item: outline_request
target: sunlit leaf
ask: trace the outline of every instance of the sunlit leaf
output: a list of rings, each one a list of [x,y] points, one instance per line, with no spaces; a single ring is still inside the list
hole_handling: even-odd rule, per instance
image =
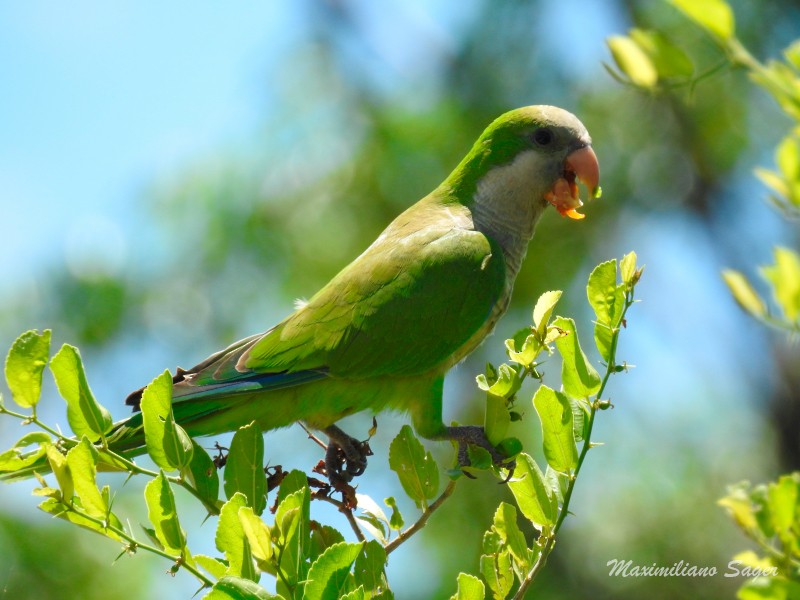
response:
[[[96,484],[96,472],[97,452],[86,436],[66,454],[66,459],[70,472],[75,494],[80,500],[83,508],[90,516],[104,520],[109,509]]]
[[[506,598],[512,589],[514,582],[514,572],[510,552],[507,550],[499,550],[495,553],[481,555],[479,564],[481,574],[491,590],[493,598]],[[466,598],[481,600],[484,596],[485,591],[475,590],[479,594],[474,596],[465,596]],[[459,595],[451,598],[460,598],[463,596]]]
[[[629,35],[633,40],[650,58],[660,78],[681,77],[688,77],[692,75],[694,68],[691,60],[685,52],[666,38],[661,32],[652,30],[647,31],[634,28],[629,31]]]
[[[778,247],[774,249],[775,261],[774,265],[762,267],[761,271],[764,277],[772,284],[773,294],[776,302],[789,322],[795,321],[800,315],[800,255],[787,248]]]
[[[573,430],[573,416],[572,407],[567,396],[541,384],[533,398],[533,404],[539,416],[543,433],[543,446],[546,459],[549,465],[558,472],[568,473],[577,466],[578,453]]]
[[[722,271],[722,275],[725,282],[734,298],[741,308],[755,317],[763,317],[766,313],[766,305],[742,273],[734,270],[727,269]]]
[[[518,456],[514,474],[508,485],[513,494],[522,513],[538,530],[545,526],[554,525],[557,514],[557,505],[554,493],[546,484],[540,469],[534,459],[527,454],[523,453]]]
[[[273,551],[270,529],[254,511],[250,506],[246,506],[239,509],[238,515],[240,523],[250,548],[251,554],[262,571],[271,571],[269,561],[272,559]]]
[[[44,432],[30,432],[18,440],[12,448],[0,454],[0,472],[14,472],[28,467],[37,463],[45,455],[47,447],[50,446],[52,440],[48,434]],[[38,444],[38,448],[31,450],[25,450],[34,444]]]
[[[562,381],[565,392],[573,398],[586,398],[596,393],[599,389],[601,382],[600,376],[590,363],[581,348],[573,319],[558,317],[553,324],[569,334],[556,340],[556,345],[563,359],[562,364]]]
[[[484,598],[485,592],[484,584],[477,577],[461,572],[458,576],[457,580],[458,584],[458,591],[450,600],[478,600]]]
[[[221,509],[215,539],[217,549],[223,553],[228,562],[227,575],[237,577],[243,577],[252,581],[257,581],[258,576],[255,570],[249,545],[239,517],[239,510],[247,505],[247,499],[243,494],[238,493],[225,503]]]
[[[311,567],[308,573],[308,580],[306,584],[303,599],[308,600],[338,600],[345,594],[353,589],[353,576],[349,571],[363,547],[363,543],[350,543],[342,542],[327,548]]]
[[[507,432],[511,422],[508,408],[505,399],[491,394],[487,394],[484,427],[485,432],[488,439],[492,445],[497,446],[504,438]]]
[[[219,499],[219,475],[216,467],[208,453],[196,442],[192,440],[193,449],[191,462],[183,471],[184,475],[201,497],[209,504],[216,505]]]
[[[264,440],[261,431],[254,422],[238,429],[232,438],[224,473],[224,488],[226,497],[230,498],[237,492],[243,493],[256,514],[260,515],[266,506],[266,494],[267,482],[263,464],[264,456]]]
[[[183,429],[175,422],[172,410],[172,377],[169,371],[165,371],[154,379],[144,390],[141,401],[141,408],[145,433],[145,440],[148,453],[156,464],[166,471],[170,471],[183,468],[191,463],[192,453],[191,440]]]
[[[424,506],[427,500],[431,499],[436,495],[439,485],[439,478],[438,467],[431,454],[425,450],[408,425],[404,425],[401,430],[391,443],[389,453],[389,467],[396,472],[403,488],[407,495],[419,506]]]
[[[42,374],[49,358],[51,334],[51,330],[44,330],[41,334],[36,330],[31,330],[20,335],[15,341],[8,352],[5,363],[5,377],[13,398],[18,405],[24,408],[32,408],[38,403],[41,394]]]
[[[167,552],[179,556],[183,555],[186,542],[186,537],[180,526],[173,493],[170,484],[163,472],[160,472],[158,476],[149,482],[145,488],[145,498],[148,509],[148,518],[153,527],[157,538]]]
[[[672,0],[670,2],[696,23],[721,41],[726,41],[733,37],[735,29],[735,25],[733,12],[725,0]]]
[[[606,41],[614,60],[621,72],[627,76],[633,84],[645,88],[652,88],[658,82],[658,73],[651,59],[637,43],[629,37],[621,36],[610,36]]]
[[[596,314],[596,323],[594,331],[595,342],[602,358],[606,361],[610,360],[612,340],[614,333],[618,328],[624,311],[626,298],[625,294],[626,284],[617,284],[617,260],[612,260],[599,264],[590,275],[587,287],[587,297]]]
[[[768,485],[768,504],[774,529],[780,534],[785,534],[800,520],[800,473],[795,473],[791,475],[783,475],[775,482]]]
[[[228,567],[218,559],[204,555],[198,555],[193,556],[195,563],[216,579],[220,579],[225,576]]]
[[[531,554],[524,536],[517,523],[517,511],[513,506],[505,502],[501,502],[494,515],[493,521],[493,525],[501,537],[503,547],[507,547],[519,567],[521,572],[525,572],[531,567]]]
[[[550,318],[555,307],[562,294],[561,290],[554,290],[543,293],[538,299],[533,311],[533,322],[540,339],[544,338]]]
[[[64,344],[57,354],[51,359],[50,367],[60,394],[67,403],[67,416],[69,424],[77,437],[86,436],[90,442],[96,442],[111,429],[113,423],[110,413],[96,401],[87,382],[79,351],[73,346]]]
[[[212,589],[204,598],[204,600],[269,600],[281,597],[273,595],[253,581],[244,578],[232,576],[226,576],[219,580],[213,585]]]

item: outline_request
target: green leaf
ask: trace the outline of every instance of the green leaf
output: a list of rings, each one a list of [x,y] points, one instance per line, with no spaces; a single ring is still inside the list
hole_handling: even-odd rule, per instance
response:
[[[562,364],[562,381],[565,392],[571,397],[580,399],[590,397],[598,391],[601,383],[600,376],[590,363],[581,349],[573,319],[559,317],[554,321],[554,325],[567,332],[567,335],[556,340],[556,345],[563,359]]]
[[[122,541],[118,535],[103,525],[92,520],[68,506],[58,499],[50,497],[41,503],[38,507],[42,511],[109,538],[118,541]],[[113,514],[109,514],[110,520],[116,527],[120,527],[118,519],[115,518]],[[77,505],[78,510],[81,507]]]
[[[538,299],[533,311],[533,322],[537,333],[540,340],[544,339],[551,316],[554,309],[562,294],[561,290],[554,290],[543,293]]]
[[[157,538],[163,546],[166,552],[178,556],[183,556],[186,542],[185,535],[180,526],[174,498],[170,484],[162,470],[158,476],[148,483],[145,488],[145,498],[148,509],[148,518],[153,527]]]
[[[519,567],[519,571],[526,573],[531,566],[531,554],[524,536],[517,523],[517,511],[513,506],[505,502],[501,502],[494,515],[493,524],[501,538],[503,546],[508,549]]]
[[[766,316],[766,305],[751,285],[744,275],[737,271],[727,269],[722,271],[723,278],[734,298],[741,308],[753,316],[759,318]]]
[[[258,577],[255,570],[250,549],[239,516],[239,510],[247,505],[247,499],[243,494],[237,493],[227,502],[223,506],[220,513],[215,539],[217,549],[223,553],[228,562],[227,576],[243,577],[252,581],[257,581]]]
[[[772,284],[774,299],[781,309],[786,319],[790,322],[794,322],[800,315],[800,255],[787,248],[778,247],[774,248],[775,265],[762,267],[761,271],[764,277]]]
[[[637,257],[636,252],[629,252],[620,260],[620,273],[623,283],[629,286],[636,283],[635,279],[637,271],[636,267]]]
[[[648,89],[654,87],[658,80],[658,73],[651,59],[639,45],[629,37],[621,36],[610,36],[606,41],[615,62],[622,73],[626,75],[634,85]]]
[[[266,507],[266,496],[267,480],[263,465],[264,455],[264,441],[262,433],[256,423],[252,422],[248,425],[239,428],[234,435],[231,442],[224,474],[224,488],[226,497],[230,498],[238,492],[244,494],[256,514],[260,515]]]
[[[364,543],[350,543],[342,542],[329,547],[323,553],[312,565],[308,573],[308,581],[305,587],[303,600],[337,600],[353,589],[353,577],[350,573],[350,569],[363,547]]]
[[[392,514],[390,518],[389,522],[391,529],[398,531],[403,528],[404,524],[404,520],[394,497],[387,497],[384,501],[386,505],[392,509]]]
[[[380,506],[368,496],[361,494],[356,494],[357,507],[364,512],[356,518],[360,519],[371,534],[382,543],[385,543],[387,539],[387,532],[389,525],[389,520]]]
[[[509,411],[504,398],[488,393],[486,400],[486,410],[485,415],[484,428],[487,438],[492,445],[496,447],[505,437],[511,422]]]
[[[587,401],[580,399],[570,399],[573,416],[573,433],[575,441],[578,442],[585,440],[588,434],[588,427],[590,416],[590,408]]]
[[[532,399],[542,425],[544,454],[549,465],[558,472],[569,473],[576,467],[578,459],[578,453],[573,430],[573,418],[572,407],[568,398],[564,394],[555,391],[545,385],[541,385]]]
[[[322,525],[315,521],[310,521],[311,535],[308,556],[312,562],[323,553],[325,549],[337,543],[345,541],[343,535],[333,527],[326,525]]]
[[[268,600],[281,598],[281,596],[273,595],[253,581],[239,577],[231,576],[226,576],[216,582],[212,588],[211,592],[204,597],[205,600]]]
[[[62,494],[62,498],[67,501],[73,497],[74,493],[74,486],[71,473],[69,467],[66,456],[57,450],[55,446],[47,445],[46,451],[48,462],[55,476]]]
[[[270,529],[254,511],[250,506],[239,508],[238,515],[240,523],[249,545],[252,556],[255,558],[257,564],[262,571],[272,572],[270,564],[273,554],[273,550]]]
[[[175,422],[172,410],[172,377],[168,369],[153,380],[144,390],[141,401],[141,408],[143,419],[147,452],[158,466],[166,471],[171,471],[184,468],[191,463],[192,455],[192,449],[191,440],[184,430]]]
[[[219,477],[217,469],[213,461],[207,452],[196,442],[192,439],[192,458],[190,463],[183,471],[183,475],[195,489],[203,500],[212,505],[216,505],[219,499]]]
[[[558,507],[554,492],[545,483],[542,473],[534,459],[527,454],[523,453],[518,456],[514,476],[509,482],[509,486],[523,515],[539,530],[546,526],[554,525]]]
[[[482,387],[489,384],[486,380],[479,381],[479,386],[490,394],[504,398],[509,398],[519,389],[520,383],[517,379],[517,373],[512,367],[506,364],[502,364],[498,369],[495,381],[488,387]]]
[[[310,540],[310,492],[307,484],[286,496],[279,504],[275,514],[275,525],[276,529],[273,533],[273,539],[277,545],[283,548],[278,567],[280,572],[279,583],[283,582],[290,587],[289,592],[297,586],[298,582],[306,580],[308,568],[307,558],[309,554]],[[282,588],[277,588],[280,593]]]
[[[768,502],[773,526],[776,532],[780,535],[788,533],[791,529],[800,519],[800,472],[789,475],[783,475],[774,483],[770,483],[768,487]]]
[[[65,343],[51,361],[50,367],[60,394],[67,403],[67,416],[70,426],[77,437],[86,436],[90,442],[96,442],[111,429],[113,423],[110,413],[96,401],[87,382],[83,366],[78,349]]]
[[[495,554],[485,554],[481,556],[479,562],[481,574],[488,585],[492,593],[492,597],[496,599],[504,599],[509,595],[514,583],[514,573],[509,550],[502,550]],[[485,592],[485,589],[482,594],[476,589],[474,599],[483,600]],[[452,598],[460,598],[463,596],[459,595]]]
[[[41,334],[36,330],[30,330],[20,335],[12,345],[7,355],[5,363],[5,377],[13,398],[18,405],[24,408],[33,408],[38,403],[41,394],[42,374],[49,357],[51,334],[51,330],[44,330]]]
[[[671,0],[672,4],[697,24],[721,41],[728,41],[734,36],[735,28],[734,15],[728,3],[723,0]]]
[[[626,284],[617,285],[616,281],[617,273],[617,260],[612,260],[600,264],[591,273],[588,281],[587,290],[588,299],[596,314],[596,323],[594,331],[595,342],[602,358],[606,361],[610,361],[612,338],[620,324],[625,306],[626,297],[625,292]]]
[[[371,596],[367,596],[365,591],[363,587],[359,586],[359,587],[352,591],[342,596],[341,600],[367,600]]]
[[[0,472],[9,473],[23,469],[35,464],[45,455],[47,447],[51,445],[52,440],[48,434],[44,432],[32,432],[25,435],[16,442],[12,448],[0,454]],[[25,449],[34,444],[39,444],[38,448],[31,451]]]
[[[749,486],[748,482],[741,482],[728,488],[728,495],[718,500],[717,504],[725,508],[729,514],[740,528],[747,532],[753,532],[757,531],[758,527],[753,505],[748,492]]]
[[[300,490],[304,490],[308,488],[308,479],[305,473],[299,470],[291,470],[282,480],[277,494],[276,505],[280,505],[286,497]]]
[[[193,558],[198,565],[213,577],[216,579],[220,579],[224,577],[228,567],[218,559],[205,555],[194,555]]]
[[[477,577],[461,572],[458,576],[458,591],[450,600],[482,600],[485,596],[485,588],[483,583]]]
[[[363,550],[357,557],[355,561],[354,574],[356,586],[363,586],[366,591],[375,592],[386,587],[385,578],[385,567],[387,560],[387,554],[382,544],[375,540],[364,543]]]
[[[427,506],[426,500],[432,499],[436,495],[439,485],[439,478],[438,467],[431,454],[425,450],[408,425],[404,425],[399,433],[391,443],[389,453],[389,467],[396,472],[403,488],[406,493],[419,507]]]
[[[522,339],[520,348],[517,350],[517,339],[509,339],[505,341],[508,356],[513,361],[526,367],[530,366],[534,361],[538,355],[544,348],[542,338],[547,336],[539,337],[539,333],[527,333],[531,330],[529,328],[522,331],[528,334]],[[481,389],[488,389],[488,385],[486,388]]]
[[[86,436],[67,453],[66,460],[71,475],[75,493],[80,500],[83,508],[89,516],[105,520],[108,510],[108,506],[104,500],[96,483],[96,472],[97,452]]]
[[[683,77],[690,77],[694,71],[693,63],[686,53],[679,47],[674,44],[658,31],[635,29],[629,30],[629,35],[633,40],[650,58],[660,78]]]
[[[558,503],[563,503],[564,498],[570,483],[570,479],[568,475],[557,471],[548,465],[545,474],[545,482],[555,495]]]

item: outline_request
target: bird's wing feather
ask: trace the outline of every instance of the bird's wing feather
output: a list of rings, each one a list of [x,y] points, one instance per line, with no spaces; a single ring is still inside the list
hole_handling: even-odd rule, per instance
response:
[[[225,383],[258,381],[260,388],[269,387],[267,374],[294,374],[309,372],[356,379],[385,375],[412,375],[427,372],[439,365],[465,344],[486,321],[505,287],[505,268],[500,248],[480,232],[458,226],[450,219],[433,218],[421,226],[407,215],[394,222],[371,246],[301,308],[265,334],[248,338],[211,357],[191,370],[190,385],[211,386]],[[283,385],[280,377],[275,377],[275,385]]]

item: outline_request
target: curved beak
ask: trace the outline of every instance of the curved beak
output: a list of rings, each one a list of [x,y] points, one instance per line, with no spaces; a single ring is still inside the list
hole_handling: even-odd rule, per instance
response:
[[[599,183],[600,174],[598,160],[591,146],[585,146],[574,151],[567,156],[564,163],[562,177],[557,180],[551,190],[545,194],[545,199],[553,205],[561,215],[574,219],[581,219],[586,216],[576,211],[583,203],[580,198],[577,180],[587,187],[590,198],[598,198],[601,194]]]

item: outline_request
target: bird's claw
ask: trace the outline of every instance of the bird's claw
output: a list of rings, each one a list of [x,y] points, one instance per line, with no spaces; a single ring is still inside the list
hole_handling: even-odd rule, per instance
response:
[[[516,461],[505,456],[488,440],[483,427],[476,426],[447,427],[447,437],[458,443],[458,464],[465,476],[475,480],[475,476],[462,468],[471,466],[468,450],[470,445],[481,447],[488,452],[495,466],[508,469],[508,476],[500,483],[507,483],[511,478],[515,469]]]
[[[367,441],[360,441],[347,435],[339,427],[332,426],[324,430],[329,436],[329,443],[327,447],[325,459],[325,469],[329,480],[334,488],[338,488],[349,483],[353,478],[363,474],[367,466],[367,457],[374,455]]]

